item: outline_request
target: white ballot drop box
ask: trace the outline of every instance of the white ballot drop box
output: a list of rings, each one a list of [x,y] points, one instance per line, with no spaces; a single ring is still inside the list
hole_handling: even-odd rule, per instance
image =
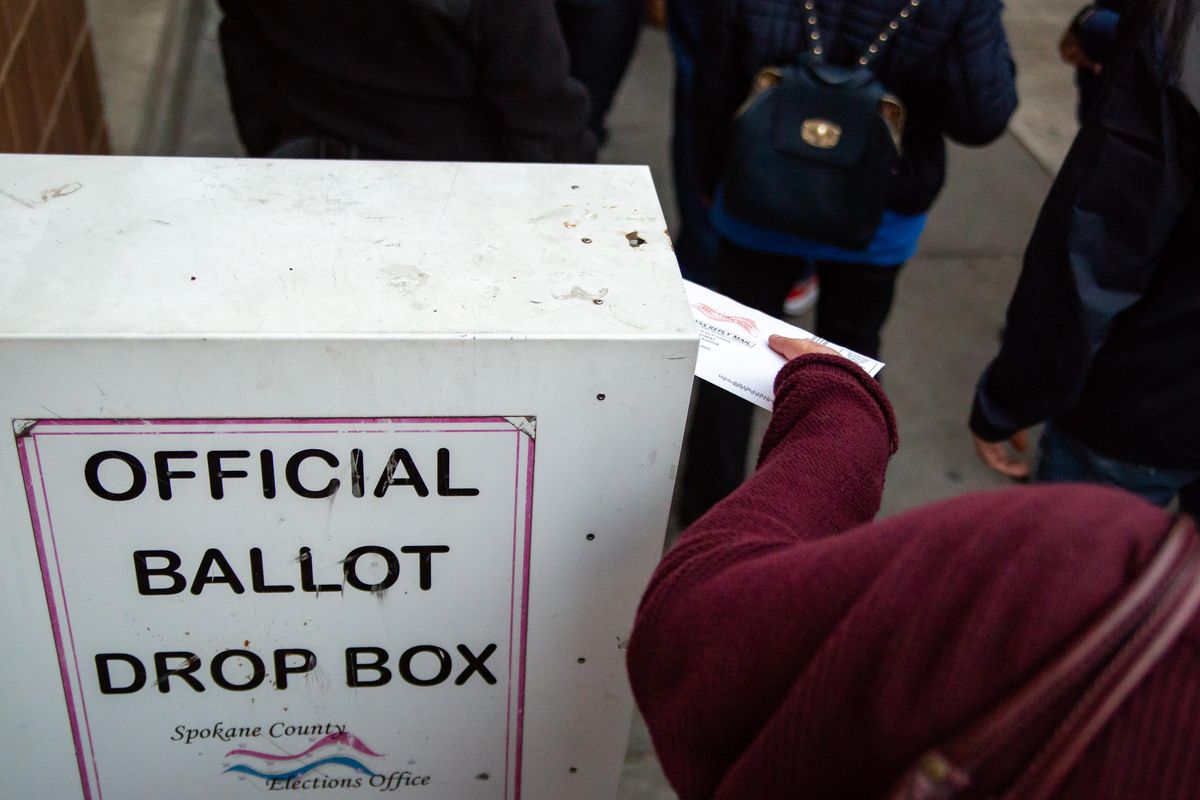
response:
[[[258,798],[271,791],[326,797],[394,796],[427,800],[613,798],[632,714],[623,653],[640,594],[661,552],[697,349],[696,334],[649,172],[641,167],[0,156],[0,454],[0,637],[1,798]]]

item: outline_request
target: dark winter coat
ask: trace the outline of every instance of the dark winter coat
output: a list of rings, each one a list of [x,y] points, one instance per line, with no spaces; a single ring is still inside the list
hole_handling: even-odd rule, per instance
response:
[[[1149,11],[1129,11],[1123,16],[1113,62],[1106,66],[1107,82],[1089,113],[1044,206],[1026,252],[1024,267],[1010,305],[1001,352],[981,378],[970,426],[982,438],[997,442],[1015,431],[1049,419],[1100,454],[1123,461],[1164,468],[1200,469],[1200,113],[1200,41],[1192,41],[1192,22],[1182,19],[1169,35],[1171,48]]]
[[[931,206],[945,179],[945,136],[970,146],[986,144],[1002,134],[1016,106],[1014,67],[1001,20],[1002,0],[925,0],[899,35],[889,43],[873,67],[885,86],[905,103],[909,112],[898,173],[891,182],[887,207],[902,213],[922,213]],[[763,66],[791,64],[806,48],[802,26],[804,10],[802,0],[723,0],[719,13],[714,14],[705,46],[697,54],[697,108],[695,129],[702,186],[711,193],[723,169],[728,150],[732,116],[749,91],[754,74]],[[850,66],[910,0],[817,0],[816,5],[827,62]]]
[[[392,159],[584,162],[595,160],[595,142],[585,128],[588,103],[585,88],[569,77],[567,55],[552,0],[355,0],[344,4],[321,0],[219,0],[224,13],[220,36],[232,103],[243,143],[251,155],[264,155],[292,138],[326,137],[354,146],[361,156]]]

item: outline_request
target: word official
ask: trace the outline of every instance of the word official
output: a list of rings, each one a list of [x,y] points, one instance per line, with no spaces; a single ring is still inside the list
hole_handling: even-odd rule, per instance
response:
[[[129,501],[141,497],[148,487],[150,472],[136,455],[123,451],[108,450],[94,453],[85,464],[84,477],[90,491],[97,497],[114,502]],[[308,462],[323,464],[330,470],[337,470],[342,464],[336,455],[325,450],[312,448],[298,451],[283,460],[283,486],[301,498],[322,499],[334,496],[342,486],[340,478],[330,477],[323,483],[304,483],[301,478],[301,469]],[[380,469],[378,479],[373,481],[373,497],[383,498],[391,486],[408,486],[420,497],[430,496],[429,484],[425,477],[430,471],[428,464],[423,474],[407,449],[397,447]],[[250,478],[250,450],[215,450],[204,453],[203,464],[211,499],[222,500],[226,493],[225,481]],[[152,470],[159,498],[165,502],[173,498],[175,481],[197,479],[197,473],[189,463],[201,458],[197,451],[169,450],[154,452]],[[437,495],[443,497],[478,496],[478,488],[452,486],[451,455],[449,448],[439,448],[432,474]],[[272,450],[262,449],[257,456],[257,477],[263,498],[274,499],[281,488],[276,476],[277,458]],[[358,499],[366,496],[368,487],[364,451],[354,447],[349,454],[351,494]],[[119,481],[113,475],[101,480],[101,468],[108,464],[121,465],[129,474]]]

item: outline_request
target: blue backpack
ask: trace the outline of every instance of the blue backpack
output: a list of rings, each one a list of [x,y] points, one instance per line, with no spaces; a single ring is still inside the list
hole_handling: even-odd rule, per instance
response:
[[[750,95],[735,117],[731,149],[722,179],[725,210],[736,219],[755,225],[852,250],[864,249],[871,242],[882,218],[889,180],[898,161],[905,114],[903,103],[889,93],[870,68],[871,62],[916,10],[922,0],[910,0],[851,68],[825,64],[814,0],[804,0],[810,50],[789,67],[766,67],[758,73]]]

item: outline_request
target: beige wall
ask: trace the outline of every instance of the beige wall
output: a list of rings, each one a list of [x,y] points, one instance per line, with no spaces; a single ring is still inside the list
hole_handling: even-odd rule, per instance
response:
[[[89,153],[107,153],[108,144],[94,61],[83,0],[0,0],[0,152]]]

